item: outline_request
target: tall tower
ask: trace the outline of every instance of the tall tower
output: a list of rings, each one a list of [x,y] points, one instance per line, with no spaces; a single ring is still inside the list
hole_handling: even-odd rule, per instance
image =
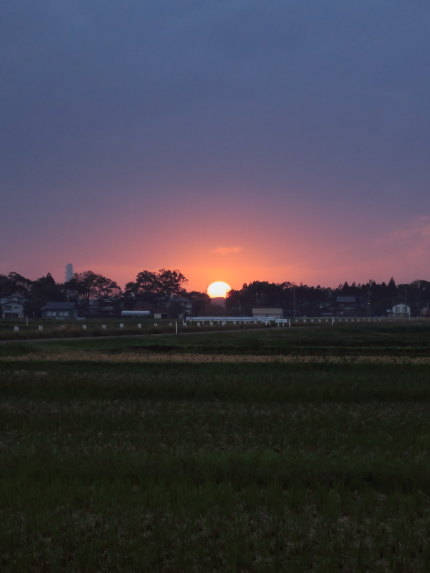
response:
[[[73,264],[69,263],[67,265],[66,263],[65,274],[65,281],[67,282],[72,279],[74,272],[73,268]]]

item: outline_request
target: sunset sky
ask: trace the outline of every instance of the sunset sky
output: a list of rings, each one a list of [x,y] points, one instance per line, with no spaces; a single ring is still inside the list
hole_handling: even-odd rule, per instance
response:
[[[332,286],[344,281],[389,280],[392,275],[398,283],[430,278],[430,2],[426,0],[257,0],[2,0],[0,24],[1,120],[0,181],[2,212],[0,231],[0,273],[15,271],[34,279],[50,271],[58,281],[64,281],[64,266],[71,261],[78,272],[93,269],[123,284],[143,269],[177,268],[189,278],[188,289],[205,289],[211,281],[222,280],[237,288],[252,280],[285,281]]]

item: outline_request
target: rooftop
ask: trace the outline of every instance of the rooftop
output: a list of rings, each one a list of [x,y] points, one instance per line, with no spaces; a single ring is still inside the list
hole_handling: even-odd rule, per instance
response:
[[[44,306],[43,306],[41,310],[74,310],[75,308],[75,303],[71,302],[49,302]]]

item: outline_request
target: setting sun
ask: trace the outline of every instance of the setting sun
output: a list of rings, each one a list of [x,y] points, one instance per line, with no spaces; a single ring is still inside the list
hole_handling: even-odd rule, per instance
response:
[[[231,286],[227,283],[222,281],[217,281],[210,284],[207,290],[208,295],[212,298],[222,297],[225,298],[227,293],[231,290]]]

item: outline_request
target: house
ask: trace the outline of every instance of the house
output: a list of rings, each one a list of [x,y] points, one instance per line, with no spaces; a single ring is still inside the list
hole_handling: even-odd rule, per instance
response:
[[[395,305],[390,309],[387,310],[387,314],[390,316],[395,317],[406,317],[411,315],[411,307],[405,304],[401,303]]]
[[[283,309],[276,307],[264,307],[258,308],[252,308],[252,316],[256,318],[260,318],[277,319],[283,318]]]
[[[102,297],[102,298],[90,300],[87,307],[83,307],[79,313],[87,317],[111,317],[120,316],[121,310],[121,306],[120,302],[118,298],[110,297]]]
[[[154,308],[153,315],[155,320],[156,319],[167,319],[169,315],[166,309],[158,308]]]
[[[181,296],[172,295],[170,299],[169,311],[171,316],[183,319],[184,318],[192,315],[193,306],[193,302],[188,298]]]
[[[7,296],[0,298],[0,316],[3,318],[24,318],[25,314],[24,309],[25,298],[19,294],[14,294]]]
[[[65,319],[76,318],[77,312],[75,303],[71,302],[48,302],[45,306],[41,308],[41,314],[42,318],[55,319]]]
[[[430,307],[429,303],[427,303],[421,308],[419,312],[420,316],[430,317]]]
[[[356,316],[358,313],[358,305],[356,296],[337,296],[335,302],[335,316]]]

